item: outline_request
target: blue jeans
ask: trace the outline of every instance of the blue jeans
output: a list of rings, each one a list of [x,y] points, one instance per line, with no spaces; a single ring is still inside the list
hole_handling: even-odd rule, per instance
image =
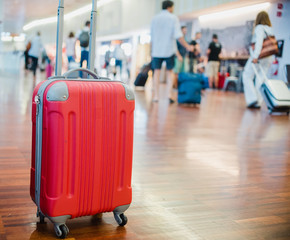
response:
[[[67,56],[69,64],[71,62],[75,62],[75,60],[73,56]]]
[[[81,54],[80,67],[84,66],[83,65],[83,62],[86,61],[88,65],[89,51],[85,50],[83,50],[82,52],[81,50]],[[80,76],[82,79],[83,74],[84,73],[80,72]]]
[[[115,63],[116,67],[119,66],[120,68],[120,72],[122,72],[122,60],[120,60],[116,59]]]

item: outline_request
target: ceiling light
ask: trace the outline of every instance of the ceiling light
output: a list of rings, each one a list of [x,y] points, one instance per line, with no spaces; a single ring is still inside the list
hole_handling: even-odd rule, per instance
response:
[[[219,12],[203,15],[199,17],[199,20],[203,22],[206,21],[214,20],[215,21],[219,19],[222,19],[232,17],[236,17],[237,15],[246,14],[244,13],[248,14],[250,12],[255,12],[263,10],[265,10],[270,7],[270,3],[268,2],[264,2],[266,3],[257,4],[244,7],[238,8],[233,9]]]
[[[21,33],[23,34],[21,34],[18,36],[14,36],[13,39],[15,42],[24,42],[25,40],[25,34]]]
[[[26,31],[38,26],[44,25],[57,22],[57,18],[56,16],[54,17],[46,18],[33,21],[27,24],[23,27],[23,30]],[[68,20],[72,18],[83,14],[91,11],[92,7],[92,6],[90,3],[89,5],[85,5],[85,6],[66,14],[64,14],[64,20]],[[97,6],[98,8],[115,0],[99,0]]]

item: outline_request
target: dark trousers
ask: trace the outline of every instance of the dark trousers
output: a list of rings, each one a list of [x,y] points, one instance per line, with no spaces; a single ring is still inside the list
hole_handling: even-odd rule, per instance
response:
[[[81,54],[80,67],[84,66],[83,65],[83,62],[86,61],[88,66],[89,51],[85,50],[83,50],[82,52],[81,50]],[[80,77],[82,78],[83,77],[83,73],[81,71],[80,73]]]
[[[36,71],[38,63],[38,58],[31,56],[30,57],[30,58],[32,62],[31,70],[33,71],[33,75],[35,76],[36,75]]]

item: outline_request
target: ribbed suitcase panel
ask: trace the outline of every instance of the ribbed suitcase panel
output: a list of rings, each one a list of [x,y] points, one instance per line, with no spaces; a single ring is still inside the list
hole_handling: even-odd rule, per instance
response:
[[[50,216],[71,215],[75,217],[96,214],[94,213],[111,211],[118,206],[130,203],[131,199],[131,181],[133,130],[133,118],[134,102],[126,100],[124,88],[121,84],[104,83],[98,84],[91,82],[86,83],[72,82],[69,85],[69,99],[65,102],[47,102],[47,122],[47,132],[44,141],[43,163],[47,166],[41,170],[43,175],[42,188],[46,192],[42,194],[41,207]],[[128,122],[130,115],[132,119]]]

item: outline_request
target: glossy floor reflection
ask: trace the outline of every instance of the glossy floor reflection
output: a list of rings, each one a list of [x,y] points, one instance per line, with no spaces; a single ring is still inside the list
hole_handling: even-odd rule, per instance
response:
[[[136,92],[135,134],[133,178],[133,202],[127,213],[129,221],[125,228],[118,227],[111,213],[104,214],[102,219],[94,219],[87,217],[69,220],[67,225],[71,229],[67,239],[174,239],[233,240],[290,239],[290,121],[288,116],[269,116],[265,107],[260,111],[245,110],[243,95],[209,90],[204,93],[202,104],[198,107],[188,107],[175,104],[169,106],[166,100],[155,103],[150,102],[150,90],[146,88],[146,92]],[[21,70],[17,65],[6,72],[0,71],[0,228],[0,240],[47,239],[55,239],[52,223],[38,224],[35,214],[36,208],[29,197],[29,176],[31,141],[30,103],[33,86],[32,75]],[[38,82],[45,76],[38,74]]]

